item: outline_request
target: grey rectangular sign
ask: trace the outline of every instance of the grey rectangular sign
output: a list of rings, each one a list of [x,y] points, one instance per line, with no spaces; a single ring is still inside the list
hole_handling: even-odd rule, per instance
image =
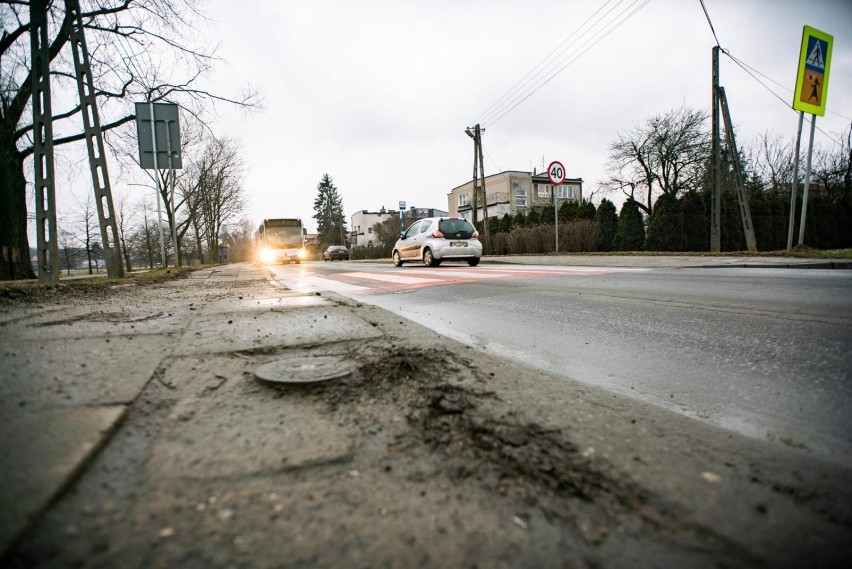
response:
[[[178,105],[171,103],[135,103],[140,168],[147,169],[155,169],[154,152],[154,146],[156,143],[157,157],[156,167],[160,169],[182,169],[182,158],[180,144],[180,135]],[[153,110],[156,142],[152,138],[152,129],[151,110],[153,106]],[[171,163],[169,163],[169,154],[171,154]]]

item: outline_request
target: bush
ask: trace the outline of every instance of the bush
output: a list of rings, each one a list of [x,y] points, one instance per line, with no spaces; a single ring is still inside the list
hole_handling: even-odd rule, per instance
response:
[[[643,249],[645,238],[645,231],[643,218],[635,201],[629,198],[623,205],[619,217],[619,221],[614,240],[614,249],[620,251],[638,251]]]
[[[681,204],[677,197],[670,194],[663,194],[657,199],[652,213],[649,217],[647,234],[646,249],[652,251],[682,251],[685,239],[682,230]]]

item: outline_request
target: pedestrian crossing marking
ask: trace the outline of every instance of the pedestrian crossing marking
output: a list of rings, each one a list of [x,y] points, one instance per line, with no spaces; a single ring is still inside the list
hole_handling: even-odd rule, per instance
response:
[[[400,275],[381,273],[355,272],[349,273],[341,273],[345,276],[356,278],[377,280],[382,281],[399,284],[420,284],[433,282],[436,279],[428,278],[408,277]]]
[[[576,276],[593,276],[611,274],[649,271],[647,268],[617,267],[511,266],[491,267],[479,267],[475,269],[431,268],[421,267],[393,267],[381,266],[371,270],[334,273],[324,275],[316,274],[310,266],[303,266],[298,272],[286,271],[276,272],[275,279],[291,290],[302,292],[313,292],[326,291],[339,293],[345,296],[390,293],[440,285],[473,283],[478,282],[543,277]]]

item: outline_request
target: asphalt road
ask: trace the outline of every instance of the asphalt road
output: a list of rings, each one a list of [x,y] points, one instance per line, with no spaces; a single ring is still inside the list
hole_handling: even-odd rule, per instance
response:
[[[848,465],[852,464],[852,275],[849,271],[786,269],[663,269],[584,272],[525,265],[522,273],[500,266],[501,276],[472,280],[451,277],[453,273],[498,270],[492,267],[445,264],[426,273],[422,267],[347,263],[313,264],[275,269],[284,283],[296,289],[332,290],[358,300],[388,309],[441,333],[491,353],[582,382],[598,385],[758,438],[769,439]],[[396,279],[393,288],[379,289],[370,286],[383,278]]]

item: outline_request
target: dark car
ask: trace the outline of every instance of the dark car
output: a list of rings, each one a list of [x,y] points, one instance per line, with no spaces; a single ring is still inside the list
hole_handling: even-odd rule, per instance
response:
[[[340,245],[333,245],[324,250],[323,256],[325,261],[342,260],[349,260],[349,253],[348,249],[344,246]]]

